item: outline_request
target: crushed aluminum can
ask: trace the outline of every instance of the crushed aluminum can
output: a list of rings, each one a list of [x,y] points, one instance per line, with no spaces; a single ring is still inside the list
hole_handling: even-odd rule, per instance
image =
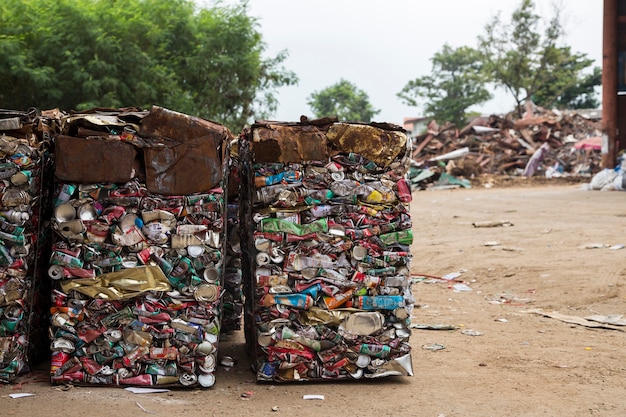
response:
[[[180,375],[179,380],[180,384],[184,386],[188,386],[195,385],[197,381],[197,375],[193,373],[182,373],[184,374]]]
[[[191,245],[187,247],[187,252],[189,256],[193,258],[197,258],[203,254],[204,252],[204,247],[201,245]]]
[[[212,354],[207,354],[202,361],[203,362],[199,365],[199,369],[201,372],[206,374],[214,372],[216,364],[216,360],[214,355]]]
[[[86,203],[79,207],[77,211],[78,217],[80,220],[85,221],[91,221],[96,219],[98,215],[97,211],[92,204]]]
[[[206,282],[210,284],[212,284],[216,283],[219,277],[220,273],[219,274],[219,269],[213,265],[206,265],[203,272],[203,277]]]
[[[60,204],[56,207],[54,212],[55,218],[59,223],[68,222],[76,218],[76,210],[72,204],[68,202]]]
[[[48,270],[48,276],[54,280],[58,280],[64,277],[64,270],[63,266],[59,265],[51,265]]]
[[[215,384],[215,377],[213,373],[206,373],[198,375],[197,380],[198,382],[201,386],[206,388],[211,387]]]
[[[217,286],[212,284],[201,284],[195,288],[194,293],[193,292],[194,297],[197,301],[208,302],[212,302],[216,301],[219,295],[219,291]]]
[[[256,256],[256,261],[257,265],[262,266],[267,265],[269,264],[271,260],[269,254],[265,252],[258,252]]]

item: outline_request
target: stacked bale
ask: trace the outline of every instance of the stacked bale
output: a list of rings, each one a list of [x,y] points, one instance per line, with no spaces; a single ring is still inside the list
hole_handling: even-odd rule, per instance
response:
[[[226,200],[228,173],[228,147],[233,135],[221,125],[154,106],[149,112],[134,109],[100,110],[65,117],[62,133],[55,138],[56,181],[53,227],[56,237],[50,258],[49,274],[53,282],[50,332],[52,336],[51,381],[56,383],[120,385],[213,386],[219,336],[226,235]]]
[[[10,382],[20,374],[29,371],[34,363],[38,362],[47,348],[47,336],[46,327],[48,299],[45,294],[49,293],[48,282],[40,278],[41,263],[45,262],[46,232],[41,219],[46,217],[46,204],[49,200],[44,192],[50,168],[49,148],[50,134],[54,128],[54,121],[34,110],[27,112],[0,110],[0,117],[0,382]]]
[[[243,229],[245,258],[243,267],[246,298],[245,326],[249,352],[259,381],[301,381],[322,379],[373,378],[395,375],[412,375],[409,323],[413,305],[410,283],[410,245],[412,241],[411,222],[408,203],[412,197],[405,178],[408,167],[410,143],[402,127],[386,124],[339,123],[331,119],[312,121],[304,120],[299,123],[259,122],[254,124],[241,141],[243,203],[241,224]]]

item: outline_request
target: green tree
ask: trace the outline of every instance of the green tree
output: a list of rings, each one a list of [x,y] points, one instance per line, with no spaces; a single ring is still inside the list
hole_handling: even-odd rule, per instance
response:
[[[355,84],[343,79],[338,82],[320,91],[313,92],[307,99],[307,103],[311,108],[315,117],[337,116],[339,120],[350,121],[370,122],[374,116],[381,112],[378,110],[374,109],[369,100],[369,96],[364,91],[357,88]]]
[[[600,102],[596,95],[595,87],[601,85],[602,72],[600,67],[594,67],[591,74],[581,74],[573,68],[566,72],[569,77],[554,78],[553,83],[547,83],[537,90],[532,96],[533,102],[545,108],[572,109],[599,108]],[[567,69],[567,63],[563,66]],[[573,67],[578,66],[574,62]]]
[[[521,116],[522,106],[526,100],[533,99],[540,105],[565,105],[578,102],[580,96],[586,96],[588,101],[593,95],[596,78],[584,76],[583,71],[593,63],[585,54],[571,52],[571,48],[559,45],[564,34],[560,10],[555,7],[554,14],[545,27],[543,35],[539,29],[540,18],[534,11],[535,6],[532,0],[522,0],[517,9],[513,12],[510,23],[503,22],[498,13],[485,27],[485,34],[479,37],[479,46],[483,56],[484,68],[490,79],[497,86],[504,88],[515,100],[517,113]]]
[[[155,104],[222,123],[238,132],[254,116],[271,114],[276,108],[275,92],[278,87],[297,84],[297,76],[281,66],[288,55],[284,51],[274,57],[264,58],[265,45],[259,32],[256,19],[248,15],[247,0],[228,6],[217,2],[210,8],[198,8],[192,0],[4,0],[0,5],[0,77],[0,107],[15,109],[59,107],[64,110],[82,110],[93,107],[149,107]]]
[[[423,76],[408,82],[398,95],[406,105],[419,106],[421,102],[426,116],[432,117],[441,123],[450,122],[460,126],[466,123],[466,113],[468,108],[474,105],[482,103],[490,99],[491,95],[486,89],[479,52],[474,49],[465,46],[454,49],[447,44],[431,58],[432,67],[431,75]]]

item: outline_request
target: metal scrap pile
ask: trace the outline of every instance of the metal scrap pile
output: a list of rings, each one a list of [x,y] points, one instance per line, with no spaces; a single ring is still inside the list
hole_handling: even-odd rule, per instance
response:
[[[242,160],[242,252],[250,254],[243,259],[244,286],[246,293],[245,329],[248,350],[258,381],[294,381],[371,378],[395,375],[412,375],[409,322],[414,302],[410,286],[410,245],[412,241],[411,220],[409,212],[410,190],[405,178],[408,169],[410,141],[402,129],[394,125],[337,123],[334,119],[304,120],[300,123],[256,122],[240,143],[240,156]]]
[[[222,125],[156,107],[149,112],[127,109],[116,111],[96,110],[64,117],[61,132],[55,139],[55,175],[57,182],[52,223],[56,238],[53,244],[48,273],[53,282],[50,332],[52,339],[51,379],[53,383],[132,385],[213,386],[221,316],[220,297],[223,285],[226,232],[226,193],[228,173],[228,147],[233,135]]]
[[[433,121],[429,124],[427,132],[415,138],[412,156],[412,177],[414,186],[424,188],[435,181],[448,180],[452,177],[475,178],[482,174],[509,176],[584,176],[589,177],[601,169],[601,131],[599,111],[591,112],[572,112],[548,111],[537,107],[518,120],[499,116],[477,117],[460,131],[453,126],[438,127]],[[440,173],[445,173],[444,178],[440,179]]]
[[[45,189],[46,179],[50,174],[49,151],[51,124],[49,118],[43,117],[34,110],[29,113],[1,110],[0,117],[0,382],[9,382],[28,370],[47,352],[47,334],[45,330],[48,318],[47,313],[49,287],[40,278],[40,268],[45,261],[45,250],[46,232],[41,220],[47,215],[42,195]]]

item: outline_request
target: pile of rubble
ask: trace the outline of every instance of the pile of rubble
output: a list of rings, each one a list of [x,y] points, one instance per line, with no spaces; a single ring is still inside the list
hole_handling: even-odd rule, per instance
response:
[[[528,110],[521,119],[514,120],[511,115],[501,116],[477,117],[460,130],[453,125],[438,126],[434,121],[430,121],[426,132],[414,138],[412,157],[411,179],[415,188],[426,188],[434,185],[469,186],[469,180],[484,174],[499,176],[521,176],[530,177],[539,175],[548,177],[569,176],[589,177],[601,170],[601,124],[599,111],[576,111],[564,112],[533,107]]]

